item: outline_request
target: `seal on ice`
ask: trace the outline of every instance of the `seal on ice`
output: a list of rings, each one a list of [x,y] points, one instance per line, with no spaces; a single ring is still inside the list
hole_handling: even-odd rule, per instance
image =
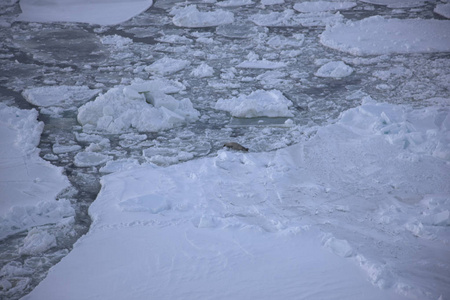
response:
[[[228,142],[224,144],[223,147],[225,147],[235,150],[241,151],[248,152],[249,149],[235,142]]]

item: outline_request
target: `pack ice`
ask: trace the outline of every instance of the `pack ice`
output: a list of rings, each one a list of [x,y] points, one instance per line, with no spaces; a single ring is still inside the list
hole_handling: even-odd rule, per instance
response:
[[[344,112],[335,123],[315,128],[315,134],[305,136],[301,143],[274,152],[244,153],[222,150],[217,155],[166,167],[148,166],[103,176],[101,191],[89,210],[93,223],[89,232],[77,242],[74,248],[25,299],[145,299],[150,297],[157,299],[435,299],[450,294],[448,275],[450,251],[447,247],[450,203],[450,112],[447,99],[433,99],[437,104],[421,109],[378,102],[366,97],[362,105]]]

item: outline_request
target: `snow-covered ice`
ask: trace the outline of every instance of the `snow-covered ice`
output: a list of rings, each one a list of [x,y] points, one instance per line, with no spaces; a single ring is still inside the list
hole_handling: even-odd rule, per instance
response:
[[[55,0],[51,1],[39,0],[20,0],[20,5],[22,12],[17,19],[18,21],[35,22],[80,22],[103,25],[112,25],[124,22],[138,14],[146,10],[153,4],[153,0],[127,0],[129,1],[117,0],[113,1],[109,0],[98,0],[94,1],[86,0],[79,0],[75,1],[69,0]]]
[[[205,27],[213,27],[225,24],[233,23],[234,19],[234,15],[232,12],[226,11],[220,9],[213,11],[205,12],[199,11],[196,5],[189,5],[183,8],[176,8],[172,10],[173,15],[173,21],[174,25],[182,27],[198,28]]]
[[[379,5],[384,5],[390,8],[406,8],[419,7],[424,5],[426,1],[424,0],[360,0],[363,2]]]
[[[368,299],[386,299],[437,298],[450,293],[447,281],[450,251],[445,246],[450,204],[450,150],[449,146],[450,111],[445,102],[435,107],[415,109],[411,107],[376,102],[366,97],[362,105],[344,112],[336,123],[318,128],[315,135],[296,145],[273,152],[244,153],[222,150],[215,156],[166,167],[149,166],[108,175],[102,178],[102,190],[89,210],[93,223],[88,234],[80,239],[72,250],[25,299],[93,299],[97,297],[112,299],[140,299],[149,295],[161,299],[185,298],[196,299],[304,298],[337,299],[361,298]],[[115,289],[104,288],[113,284]]]
[[[328,27],[320,36],[321,43],[329,47],[355,55],[376,55],[396,53],[419,53],[450,52],[450,21],[444,20],[404,19],[389,19],[379,16],[375,16],[358,21],[349,21]]]
[[[308,2],[303,2],[295,3],[293,7],[296,10],[300,12],[309,13],[321,12],[325,11],[344,10],[352,8],[357,5],[356,4],[355,2],[338,2],[318,1],[312,1]]]
[[[154,132],[165,129],[171,128],[183,123],[194,121],[198,118],[199,114],[197,110],[193,108],[191,101],[187,97],[181,100],[177,100],[172,96],[166,93],[177,91],[177,82],[164,86],[166,81],[158,80],[142,82],[123,87],[121,86],[111,89],[106,93],[97,97],[94,101],[89,102],[79,108],[78,115],[78,120],[85,130],[98,130],[113,133],[119,133],[134,128],[142,132]]]
[[[340,78],[348,76],[352,74],[353,70],[352,68],[341,61],[333,61],[325,64],[319,68],[315,74],[316,76],[321,77],[325,77]]]
[[[441,4],[437,4],[434,10],[434,12],[438,14],[447,18],[450,18],[450,3],[439,3]]]
[[[0,239],[17,232],[25,230],[33,226],[56,222],[65,217],[71,216],[75,213],[69,202],[63,199],[56,201],[57,195],[69,185],[67,178],[62,173],[62,168],[58,168],[40,158],[38,146],[44,123],[37,121],[38,114],[36,110],[23,110],[0,103],[0,134],[2,138],[0,145],[0,163],[1,167],[0,178],[0,191],[1,196],[0,207]]]
[[[278,90],[272,90],[268,91],[262,90],[258,90],[246,95],[241,95],[238,97],[234,97],[230,99],[219,99],[215,105],[215,109],[228,111],[233,117],[249,118],[266,116],[267,117],[290,117],[294,115],[288,109],[292,106],[292,102],[288,99]]]

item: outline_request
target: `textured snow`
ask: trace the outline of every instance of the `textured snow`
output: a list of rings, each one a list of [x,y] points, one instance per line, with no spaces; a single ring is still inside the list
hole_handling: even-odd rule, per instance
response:
[[[280,91],[276,90],[264,91],[266,90],[257,90],[248,95],[242,95],[228,99],[220,99],[216,102],[215,109],[228,111],[232,116],[237,117],[247,118],[267,116],[268,117],[288,117],[293,116],[289,109],[292,105],[292,102],[285,97]]]
[[[173,9],[172,11],[174,15],[173,20],[174,25],[181,27],[197,28],[202,27],[213,27],[225,24],[233,23],[234,17],[233,13],[226,11],[222,10],[218,10],[207,12],[203,12],[198,10],[196,5],[189,5],[185,7]]]
[[[313,1],[309,2],[305,2],[295,3],[293,7],[296,10],[300,12],[309,13],[328,11],[340,10],[344,10],[352,8],[357,5],[356,4],[355,2],[339,2],[317,1],[311,2]]]
[[[30,22],[79,22],[103,25],[112,25],[124,22],[146,10],[153,4],[153,0],[127,0],[129,1],[117,0],[113,1],[109,0],[98,0],[94,1],[86,0],[54,0],[50,1],[40,0],[20,0],[20,5],[22,12],[16,20]]]
[[[190,65],[190,62],[186,60],[169,58],[170,57],[165,57],[158,60],[149,66],[145,68],[146,71],[152,73],[156,73],[162,75],[167,75],[175,73],[180,71]]]
[[[188,122],[195,121],[199,115],[198,111],[193,108],[191,101],[187,97],[181,100],[177,100],[172,96],[165,93],[172,93],[181,89],[176,82],[166,85],[164,80],[155,80],[153,81],[142,82],[123,87],[124,86],[120,86],[113,89],[80,107],[78,111],[78,122],[83,125],[85,130],[98,130],[113,133],[120,133],[129,129],[134,128],[142,132],[153,132],[171,128],[177,125]]]
[[[69,202],[62,199],[58,201],[55,200],[58,193],[68,186],[68,180],[62,173],[62,169],[54,166],[40,158],[37,147],[39,143],[44,124],[37,121],[38,114],[36,110],[23,110],[0,103],[0,134],[2,138],[0,144],[0,189],[1,193],[0,210],[0,239],[17,232],[25,230],[31,227],[57,221],[64,217],[73,215],[74,212]]]
[[[376,55],[396,53],[419,53],[450,52],[450,21],[444,20],[400,19],[389,19],[379,16],[375,16],[358,21],[349,21],[328,27],[320,36],[321,43],[328,47],[355,55]]]
[[[328,299],[398,299],[437,298],[450,293],[447,283],[450,253],[446,243],[450,204],[450,108],[444,102],[434,107],[415,109],[411,107],[376,102],[367,97],[360,106],[345,111],[334,124],[318,127],[315,134],[296,145],[272,152],[246,153],[222,150],[214,156],[165,167],[145,166],[103,177],[101,191],[89,210],[93,223],[88,233],[78,241],[74,248],[25,299],[141,299],[150,296],[160,299],[257,299],[288,299],[309,298]],[[113,284],[115,289],[104,288]]]
[[[325,64],[319,68],[315,74],[316,76],[321,77],[325,77],[340,78],[348,76],[352,74],[353,70],[352,68],[341,61],[333,61]]]

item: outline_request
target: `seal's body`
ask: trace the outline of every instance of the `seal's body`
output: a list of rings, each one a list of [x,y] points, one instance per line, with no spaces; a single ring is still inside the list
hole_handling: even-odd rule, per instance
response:
[[[224,146],[225,147],[235,150],[241,151],[248,152],[249,149],[235,142],[227,142],[229,143],[225,143]]]

